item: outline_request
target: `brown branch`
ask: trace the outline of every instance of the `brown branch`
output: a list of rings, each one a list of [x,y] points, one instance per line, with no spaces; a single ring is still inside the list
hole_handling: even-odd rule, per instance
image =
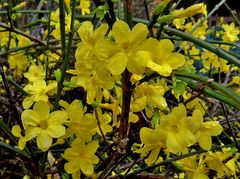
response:
[[[131,73],[126,69],[123,74],[122,77],[122,91],[123,95],[122,100],[122,110],[120,120],[120,128],[119,126],[120,139],[126,139],[128,135],[128,128],[129,116],[130,106],[132,90],[131,89],[131,84],[130,80],[132,73]]]
[[[25,32],[15,28],[15,27],[12,26],[12,27],[4,23],[0,22],[0,27],[2,27],[9,31],[14,32],[18,34],[22,35],[27,38],[44,46],[48,45],[47,44],[39,39],[32,36],[26,33]]]

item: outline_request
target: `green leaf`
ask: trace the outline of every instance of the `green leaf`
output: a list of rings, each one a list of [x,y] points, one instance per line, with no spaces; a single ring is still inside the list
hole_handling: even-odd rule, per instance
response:
[[[61,76],[61,71],[62,70],[58,69],[54,71],[54,75],[56,79],[57,82],[60,82]]]
[[[173,77],[173,90],[176,94],[180,95],[184,95],[182,94],[186,91],[185,90],[187,83],[182,80],[179,79],[175,77]]]
[[[160,116],[158,111],[155,111],[152,118],[151,123],[154,129],[156,127],[160,124]]]

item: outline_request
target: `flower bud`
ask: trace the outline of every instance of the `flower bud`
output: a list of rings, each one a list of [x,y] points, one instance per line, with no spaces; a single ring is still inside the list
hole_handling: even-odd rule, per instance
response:
[[[193,5],[182,11],[178,11],[174,13],[174,12],[172,13],[174,17],[174,19],[188,17],[192,16],[199,13],[203,12],[203,8],[204,4],[203,3],[200,3]]]
[[[167,5],[171,0],[164,0],[160,2],[154,10],[153,14],[156,15],[158,15],[163,12]]]
[[[21,9],[26,6],[26,2],[23,2],[19,4],[12,8],[13,11],[16,11]]]

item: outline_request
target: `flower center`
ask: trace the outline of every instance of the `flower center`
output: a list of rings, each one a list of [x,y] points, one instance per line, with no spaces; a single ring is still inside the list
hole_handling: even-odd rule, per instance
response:
[[[177,124],[173,124],[175,125],[172,125],[172,129],[175,131],[178,131],[179,128]]]
[[[48,124],[47,120],[44,120],[40,122],[39,127],[42,129],[47,129],[48,125]]]
[[[123,43],[122,46],[123,50],[128,53],[129,52],[131,51],[131,44],[129,43]]]

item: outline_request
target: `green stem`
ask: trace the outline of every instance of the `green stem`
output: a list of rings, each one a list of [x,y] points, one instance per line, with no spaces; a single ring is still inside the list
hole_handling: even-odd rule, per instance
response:
[[[240,22],[236,14],[236,12],[231,9],[225,1],[224,5],[230,13],[239,26],[240,26]]]
[[[0,146],[1,146],[13,152],[13,153],[17,153],[26,158],[30,159],[32,157],[24,151],[22,151],[14,147],[12,147],[12,146],[5,143],[1,141],[0,142]]]
[[[203,90],[199,85],[199,83],[195,82],[192,80],[188,78],[182,77],[178,77],[180,76],[176,77],[186,82],[190,88],[191,88],[196,91],[202,90],[201,91],[202,93],[214,98],[215,99],[220,100],[218,101],[223,101],[223,102],[228,104],[234,107],[239,108],[240,108],[240,105],[234,101],[232,100],[228,97],[222,94],[210,89],[210,88],[204,86]]]
[[[47,14],[51,12],[48,10],[18,10],[13,13],[18,14],[20,13],[23,14],[36,14],[43,13]],[[2,10],[1,12],[0,10],[0,15],[4,15],[8,13],[6,10]]]
[[[0,116],[0,127],[3,132],[7,135],[8,135],[9,138],[16,146],[18,143],[16,139],[15,136],[14,137],[8,125],[6,125],[2,118],[2,116]]]
[[[59,2],[60,14],[60,21],[61,39],[62,43],[63,63],[61,71],[61,77],[58,83],[58,87],[56,97],[54,103],[54,109],[55,111],[58,107],[62,89],[63,89],[63,83],[65,79],[66,75],[67,65],[68,67],[68,62],[72,48],[72,42],[74,31],[74,24],[75,14],[76,4],[76,0],[73,0],[72,3],[72,12],[70,29],[68,42],[67,47],[67,51],[65,54],[65,28],[64,5],[64,0],[60,0]]]
[[[124,15],[124,19],[125,21],[130,27],[131,28],[133,27],[132,18],[132,0],[123,0]]]
[[[217,83],[213,81],[209,81],[209,78],[195,74],[189,73],[180,72],[174,71],[173,74],[179,76],[189,78],[196,81],[204,83],[205,85],[217,90],[221,92],[229,98],[229,100],[230,100],[234,101],[235,105],[236,103],[239,109],[240,107],[240,97],[231,90],[222,85]]]
[[[12,78],[8,77],[8,79],[7,79],[9,83],[15,87],[17,91],[22,93],[24,95],[28,95],[28,93],[24,90],[23,89],[20,85],[15,82]]]
[[[186,154],[179,156],[166,160],[163,161],[159,163],[157,163],[153,165],[142,168],[125,176],[126,177],[130,177],[135,176],[135,175],[144,171],[149,171],[147,170],[153,169],[157,167],[171,163],[185,158],[199,154],[200,154],[208,152],[208,151],[201,149],[200,150]],[[217,146],[212,148],[212,151],[217,150],[221,150],[222,148],[235,147],[235,144],[229,144],[231,145]]]
[[[37,11],[41,10],[45,0],[41,0],[38,5],[37,7]],[[35,14],[32,19],[31,22],[31,23],[35,22],[38,17],[38,14]]]
[[[1,75],[4,86],[5,87],[9,102],[9,103],[13,109],[14,117],[16,121],[20,127],[21,129],[21,131],[25,136],[24,129],[21,119],[20,114],[15,104],[12,94],[10,87],[9,87],[7,79],[4,71],[2,66],[0,66],[0,75]],[[2,60],[1,58],[0,60]]]

